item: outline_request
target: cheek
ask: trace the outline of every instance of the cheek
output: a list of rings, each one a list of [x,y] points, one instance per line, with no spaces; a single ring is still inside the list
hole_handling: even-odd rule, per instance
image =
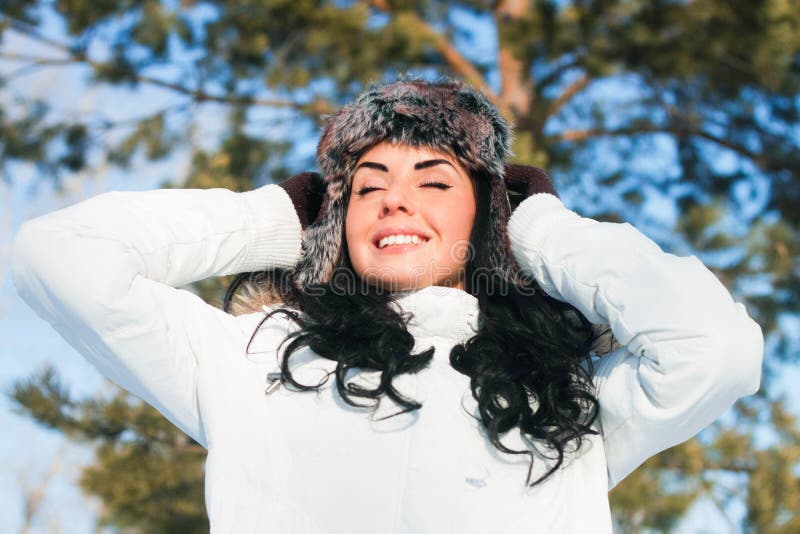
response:
[[[475,217],[475,211],[474,200],[470,197],[453,203],[438,213],[440,226],[445,236],[444,244],[447,250],[443,251],[448,256],[442,261],[455,261],[459,263],[465,261],[468,253],[470,240]]]
[[[352,243],[352,232],[355,224],[351,221],[351,217],[349,213],[348,213],[344,221],[344,231],[346,246],[350,247]]]
[[[465,230],[464,239],[470,240],[471,235],[474,224],[475,218],[476,213],[473,205],[471,210],[467,214],[464,219],[463,223],[463,227]]]
[[[344,230],[345,243],[349,252],[350,259],[354,266],[360,263],[359,260],[363,245],[363,237],[366,231],[364,218],[357,208],[355,209],[348,208],[344,222],[345,227]]]
[[[451,230],[451,234],[460,240],[469,240],[474,222],[476,212],[473,198],[465,198],[462,202],[457,204],[450,212],[451,216],[448,221]]]
[[[346,239],[350,240],[355,234],[357,232],[360,225],[360,217],[358,208],[352,202],[347,205],[344,221]]]

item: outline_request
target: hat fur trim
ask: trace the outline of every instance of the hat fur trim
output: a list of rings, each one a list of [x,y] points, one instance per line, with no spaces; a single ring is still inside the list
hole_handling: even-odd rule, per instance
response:
[[[458,81],[448,80],[433,83],[419,80],[401,80],[393,83],[372,85],[355,100],[327,119],[317,149],[317,159],[326,187],[322,218],[307,228],[301,258],[295,273],[295,281],[302,286],[328,282],[342,252],[344,216],[356,165],[360,157],[373,146],[385,141],[444,152],[458,161],[474,180],[487,180],[490,185],[489,228],[490,268],[509,281],[516,270],[509,248],[506,228],[511,209],[504,181],[505,164],[510,152],[511,131],[498,110],[478,91]]]

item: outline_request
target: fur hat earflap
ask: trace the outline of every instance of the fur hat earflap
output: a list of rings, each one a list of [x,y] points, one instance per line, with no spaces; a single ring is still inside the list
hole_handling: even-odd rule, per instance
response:
[[[446,153],[458,161],[475,181],[483,180],[489,183],[489,239],[491,268],[506,279],[511,279],[516,268],[508,246],[506,225],[511,211],[504,179],[504,168],[510,152],[511,134],[509,127],[495,106],[480,92],[465,84],[450,79],[437,82],[404,79],[393,83],[372,85],[353,102],[345,106],[326,121],[317,149],[317,160],[326,188],[321,219],[307,228],[300,261],[295,272],[295,281],[300,285],[323,283],[329,281],[341,253],[345,213],[357,161],[368,149],[384,141],[418,147],[424,147]]]

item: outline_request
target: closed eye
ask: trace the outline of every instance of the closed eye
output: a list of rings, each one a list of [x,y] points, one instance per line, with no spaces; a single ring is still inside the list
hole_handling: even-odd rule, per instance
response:
[[[448,184],[440,182],[428,182],[421,185],[425,186],[429,186],[444,190],[450,189],[452,186]]]
[[[359,189],[358,188],[357,195],[359,196],[363,196],[371,192],[380,189],[377,187],[366,187],[366,186]]]

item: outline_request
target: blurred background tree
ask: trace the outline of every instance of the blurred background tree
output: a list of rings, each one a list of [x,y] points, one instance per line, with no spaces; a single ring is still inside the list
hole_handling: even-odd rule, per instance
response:
[[[566,204],[584,214],[602,220],[631,222],[672,253],[697,256],[713,270],[762,326],[768,339],[763,389],[693,440],[657,456],[612,491],[611,498],[617,532],[669,531],[701,499],[718,507],[734,531],[800,532],[800,430],[790,408],[771,388],[780,369],[798,364],[800,219],[800,0],[527,0],[443,2],[430,1],[192,0],[51,1],[9,0],[0,6],[0,60],[13,66],[0,78],[0,164],[9,183],[13,165],[29,163],[57,188],[65,176],[105,172],[112,167],[134,172],[141,162],[188,154],[191,169],[161,186],[247,190],[316,166],[307,147],[316,140],[322,118],[356,95],[369,81],[410,73],[432,79],[448,73],[482,89],[516,127],[515,161],[548,168]],[[96,462],[83,472],[82,489],[103,499],[103,524],[147,532],[207,530],[202,494],[202,450],[152,410],[121,392],[112,398],[75,399],[51,370],[14,385],[13,395],[19,410],[46,426],[96,446]],[[77,114],[14,90],[20,79],[33,71],[78,66],[86,84],[119,91],[121,103],[133,92],[155,87],[170,95],[168,106],[118,121],[100,109]],[[226,110],[212,143],[198,141],[197,131],[210,107]],[[217,306],[228,278],[198,282],[192,289]],[[2,47],[2,40],[13,34],[37,43],[34,54]]]

